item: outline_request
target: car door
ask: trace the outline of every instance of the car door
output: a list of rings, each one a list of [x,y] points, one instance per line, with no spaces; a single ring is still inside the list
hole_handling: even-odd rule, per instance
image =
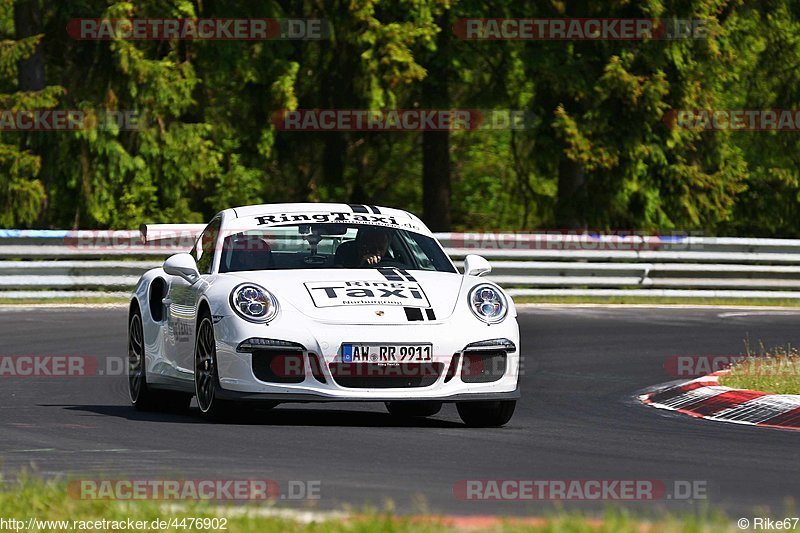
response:
[[[192,253],[196,260],[200,278],[197,282],[191,284],[182,278],[173,275],[170,285],[167,299],[169,303],[167,330],[167,340],[170,363],[176,371],[176,377],[187,380],[193,380],[194,364],[194,347],[195,329],[197,318],[197,306],[199,298],[207,284],[206,278],[210,275],[213,267],[213,257],[221,225],[221,218],[217,217],[211,221],[195,243]]]

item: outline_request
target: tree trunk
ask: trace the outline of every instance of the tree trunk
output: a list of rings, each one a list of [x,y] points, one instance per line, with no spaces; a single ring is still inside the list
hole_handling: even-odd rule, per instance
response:
[[[432,231],[451,231],[451,176],[450,153],[450,131],[444,131],[423,131],[422,136],[423,166],[423,220]],[[450,108],[449,81],[449,67],[447,63],[437,65],[437,59],[450,57],[447,50],[451,31],[449,11],[440,16],[437,22],[441,30],[437,38],[437,51],[427,66],[429,75],[422,81],[422,101],[425,108],[442,110]]]
[[[25,38],[40,34],[43,30],[42,6],[39,0],[17,0],[13,5],[13,15],[15,30],[15,39],[19,40]],[[45,88],[45,58],[40,43],[30,56],[19,61],[17,65],[18,71],[17,82],[18,90],[26,92],[40,91]],[[32,134],[20,135],[19,146],[21,150],[30,152],[38,156],[45,152],[44,146],[47,142],[41,135]],[[48,193],[43,200],[39,214],[37,224],[45,224],[48,216]],[[49,181],[50,173],[46,171],[40,172],[41,177],[40,181],[49,194]]]
[[[585,211],[588,206],[586,205],[585,172],[580,163],[573,161],[562,155],[558,169],[558,184],[555,220],[559,229],[575,229],[582,228],[586,225]]]
[[[363,103],[359,98],[354,82],[358,75],[359,54],[347,40],[341,40],[331,52],[330,62],[324,68],[325,75],[319,88],[323,108],[332,109],[359,109],[363,107]],[[318,135],[323,135],[322,171],[323,179],[326,186],[333,189],[346,185],[345,174],[349,162],[347,158],[348,134],[344,131],[329,131]],[[355,179],[364,179],[360,177]]]
[[[40,0],[18,0],[14,5],[14,19],[16,38],[20,39],[39,34],[42,30],[42,17]],[[22,60],[18,64],[18,86],[20,91],[38,91],[45,88],[45,60],[40,45],[31,56]]]
[[[423,218],[425,222],[432,231],[451,231],[451,193],[449,147],[449,131],[426,131],[422,133],[423,163]]]

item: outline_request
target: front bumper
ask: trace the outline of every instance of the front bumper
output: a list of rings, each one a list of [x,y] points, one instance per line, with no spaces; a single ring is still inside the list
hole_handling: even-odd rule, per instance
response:
[[[284,394],[278,393],[248,393],[229,390],[223,390],[218,393],[218,397],[225,400],[246,401],[276,401],[297,403],[310,402],[354,402],[373,401],[377,402],[398,400],[397,396],[382,396],[378,394],[367,397],[355,396],[339,397],[326,394],[319,394],[308,392]],[[411,397],[404,397],[403,400],[453,402],[480,401],[517,400],[521,395],[518,388],[510,392],[498,392],[457,394],[444,397],[438,396],[428,396],[415,394]]]
[[[424,400],[443,401],[513,400],[519,397],[518,380],[520,364],[518,326],[513,316],[498,324],[486,325],[469,316],[418,325],[345,325],[311,321],[306,317],[289,314],[267,325],[249,323],[233,315],[227,315],[218,319],[215,329],[217,344],[217,361],[221,389],[219,398],[242,400],[271,400],[296,402]],[[422,386],[387,387],[385,383],[372,387],[368,385],[343,386],[334,374],[342,360],[342,344],[347,342],[360,343],[432,343],[434,362],[441,363],[439,375]],[[302,354],[305,370],[296,383],[281,383],[262,381],[255,376],[253,364],[254,351],[236,350],[242,341],[251,338],[274,339],[295,345],[296,354]],[[465,363],[464,352],[467,346],[491,339],[507,339],[514,347],[505,349],[505,367],[498,379],[488,382],[472,382],[461,378]]]

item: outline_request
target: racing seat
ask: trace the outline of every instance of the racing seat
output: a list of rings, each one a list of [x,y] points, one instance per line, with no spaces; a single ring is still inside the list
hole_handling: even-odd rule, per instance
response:
[[[234,235],[228,237],[224,240],[220,268],[220,272],[261,270],[274,268],[275,264],[273,255],[270,246],[262,239],[253,235]]]
[[[334,265],[346,268],[357,268],[359,264],[358,248],[355,240],[350,240],[342,243],[336,249],[334,257]]]

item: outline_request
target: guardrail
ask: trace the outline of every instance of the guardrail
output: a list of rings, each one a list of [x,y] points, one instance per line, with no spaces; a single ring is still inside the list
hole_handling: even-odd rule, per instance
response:
[[[704,298],[800,298],[800,240],[729,238],[682,236],[600,235],[554,232],[530,234],[494,233],[444,233],[436,235],[458,266],[467,254],[476,253],[490,260],[494,269],[487,277],[519,296],[650,296]],[[30,298],[120,296],[128,294],[142,273],[161,264],[166,256],[189,249],[190,242],[144,244],[138,231],[90,231],[0,230],[0,298]]]

